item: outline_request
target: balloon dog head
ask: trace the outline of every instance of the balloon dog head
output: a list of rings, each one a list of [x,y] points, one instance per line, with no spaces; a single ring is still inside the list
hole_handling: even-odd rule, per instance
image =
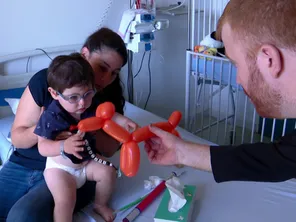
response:
[[[131,133],[116,123],[112,121],[112,118],[115,113],[115,109],[114,105],[110,102],[101,103],[97,108],[95,117],[91,117],[80,121],[77,126],[78,130],[81,132],[97,131],[96,130],[102,129],[113,138],[122,143],[122,147],[120,153],[120,168],[123,173],[128,177],[132,177],[136,175],[138,171],[140,163],[140,152],[138,144],[139,143],[155,136],[149,129],[149,127],[147,126],[140,128]],[[179,137],[179,133],[175,129],[179,123],[183,115],[178,111],[174,111],[171,115],[167,122],[162,122],[151,124],[173,134]]]

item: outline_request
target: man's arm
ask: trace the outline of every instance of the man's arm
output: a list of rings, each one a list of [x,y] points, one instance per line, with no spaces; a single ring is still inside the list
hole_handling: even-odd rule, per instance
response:
[[[212,171],[216,182],[235,181],[248,181],[271,182],[279,182],[288,180],[292,178],[296,178],[296,136],[294,132],[294,135],[285,136],[278,142],[265,144],[267,143],[244,144],[237,146],[207,146],[189,143],[189,144],[185,146],[184,150],[182,163],[201,170]]]
[[[211,147],[211,162],[215,179],[217,182],[221,182],[234,180],[241,181],[277,182],[285,181],[296,177],[296,146],[288,141],[284,142],[266,144],[262,143],[249,144],[245,144],[235,147],[228,146],[216,147]]]
[[[216,182],[233,181],[250,181],[273,182],[285,181],[292,178],[296,178],[296,129],[293,133],[282,138],[277,142],[266,144],[262,143],[248,144],[244,144],[237,146],[213,146],[203,145],[185,141],[177,137],[154,126],[150,126],[150,131],[155,134],[155,137],[146,141],[145,148],[149,159],[153,164],[170,165],[180,164],[207,171],[212,171]]]
[[[183,166],[184,165],[202,170],[207,171],[212,171],[210,155],[210,146],[206,145],[191,143],[192,142],[188,142],[183,146],[182,150],[178,150],[175,152],[180,152],[176,155],[179,156],[180,162]]]

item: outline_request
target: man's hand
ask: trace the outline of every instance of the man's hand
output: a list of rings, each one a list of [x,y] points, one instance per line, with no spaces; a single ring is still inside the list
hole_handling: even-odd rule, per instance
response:
[[[174,135],[160,129],[154,126],[149,126],[151,132],[157,136],[145,142],[145,149],[148,155],[150,162],[154,164],[165,165],[176,165],[180,164],[198,169],[207,171],[211,171],[210,145],[199,144],[185,141],[178,137]]]
[[[82,159],[82,156],[78,153],[84,151],[84,147],[83,146],[85,145],[85,141],[84,141],[82,136],[79,132],[78,134],[74,134],[74,135],[69,137],[69,138],[65,140],[64,145],[64,151],[69,154],[71,154],[78,158],[78,159]]]
[[[182,158],[180,153],[181,149],[185,146],[186,142],[172,134],[171,134],[156,127],[150,125],[149,127],[151,132],[155,134],[157,137],[152,138],[149,140],[145,142],[145,149],[148,155],[148,157],[151,163],[155,164],[164,165],[170,165],[181,164],[181,158]]]

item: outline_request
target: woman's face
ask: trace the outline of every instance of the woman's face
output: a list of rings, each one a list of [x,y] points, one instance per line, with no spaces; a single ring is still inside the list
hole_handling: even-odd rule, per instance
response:
[[[121,56],[115,51],[110,49],[104,49],[100,51],[95,51],[91,53],[90,54],[88,48],[83,48],[82,50],[82,54],[88,61],[91,65],[94,71],[95,75],[95,82],[97,90],[101,90],[113,82],[119,73],[123,65],[123,60]]]

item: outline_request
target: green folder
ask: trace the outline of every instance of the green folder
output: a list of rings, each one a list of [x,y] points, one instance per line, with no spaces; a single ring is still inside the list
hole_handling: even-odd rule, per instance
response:
[[[166,188],[161,201],[159,205],[154,218],[154,222],[189,222],[191,218],[192,211],[194,203],[196,191],[196,186],[189,185],[185,185],[184,191],[184,195],[187,201],[185,205],[178,211],[174,213],[169,212],[168,210],[168,206],[170,198],[170,194],[168,189]]]

